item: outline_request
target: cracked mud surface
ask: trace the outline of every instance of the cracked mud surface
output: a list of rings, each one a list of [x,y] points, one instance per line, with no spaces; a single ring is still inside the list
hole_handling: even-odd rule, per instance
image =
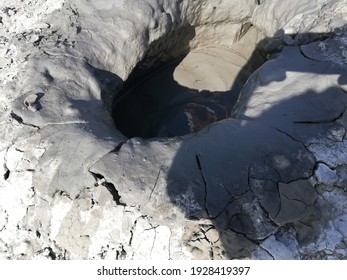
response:
[[[242,8],[238,1],[222,1],[216,11],[212,2],[198,1],[100,1],[97,8],[82,1],[30,1],[31,5],[5,0],[0,9],[1,82],[0,93],[0,259],[221,259],[240,258],[263,259],[347,259],[347,175],[347,158],[346,1],[293,1],[287,4],[274,0],[258,4],[247,0]],[[169,34],[178,36],[175,30],[186,31],[194,27],[195,37],[189,39],[189,47],[194,48],[204,43],[229,46],[242,34],[246,19],[258,28],[267,40],[266,48],[272,58],[253,74],[243,88],[231,118],[216,123],[195,134],[168,139],[127,139],[115,127],[109,113],[112,96],[119,90],[136,65],[145,58],[148,64],[156,63],[158,53],[162,61],[171,56],[176,57],[184,51],[178,45],[159,40]],[[270,22],[263,17],[269,9],[276,10]],[[229,36],[220,36],[227,28]]]

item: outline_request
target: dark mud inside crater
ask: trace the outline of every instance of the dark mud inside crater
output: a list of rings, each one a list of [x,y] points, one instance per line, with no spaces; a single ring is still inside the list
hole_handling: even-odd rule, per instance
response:
[[[174,76],[175,68],[176,70],[184,58],[180,58],[155,69],[149,69],[144,72],[135,68],[130,78],[125,83],[123,88],[117,95],[112,104],[112,116],[118,129],[128,138],[135,137],[149,138],[160,137],[170,137],[181,136],[197,132],[204,128],[210,124],[230,117],[233,109],[238,99],[241,90],[246,81],[255,69],[259,67],[259,60],[257,66],[247,65],[242,68],[231,76],[232,84],[228,90],[222,91],[200,90],[185,86],[179,83]],[[264,63],[265,59],[262,56],[261,63]],[[215,70],[211,69],[211,74]],[[211,76],[211,81],[215,78]]]
[[[179,136],[195,132],[203,128],[209,124],[228,117],[238,97],[237,93],[231,91],[222,93],[205,91],[200,92],[197,90],[186,88],[179,85],[173,78],[173,72],[178,63],[176,62],[157,70],[157,72],[144,78],[133,86],[125,89],[119,98],[114,101],[112,114],[118,129],[126,136],[130,138],[138,136],[143,138]]]

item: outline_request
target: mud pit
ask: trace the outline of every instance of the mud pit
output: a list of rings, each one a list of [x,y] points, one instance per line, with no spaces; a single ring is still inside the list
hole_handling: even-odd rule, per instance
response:
[[[96,4],[83,1],[54,1],[37,0],[33,7],[5,0],[10,8],[2,10],[2,58],[1,112],[4,117],[1,121],[0,164],[0,257],[12,259],[51,258],[56,259],[220,259],[244,258],[261,259],[347,259],[346,240],[346,168],[347,164],[346,123],[346,1],[231,1],[118,1],[101,0]],[[177,68],[160,68],[175,59],[181,59]],[[269,61],[261,61],[256,50],[269,54]],[[27,11],[33,14],[29,19],[22,15]],[[159,83],[148,73],[155,73]]]
[[[145,138],[158,137],[168,137],[181,136],[199,131],[214,122],[230,117],[243,86],[249,77],[266,59],[265,51],[257,48],[257,41],[260,36],[258,30],[248,24],[248,29],[243,31],[242,38],[238,38],[237,42],[228,47],[220,45],[212,46],[201,46],[192,50],[184,57],[153,69],[143,69],[140,63],[125,83],[124,89],[119,92],[113,102],[112,115],[117,128],[128,137],[141,137]]]

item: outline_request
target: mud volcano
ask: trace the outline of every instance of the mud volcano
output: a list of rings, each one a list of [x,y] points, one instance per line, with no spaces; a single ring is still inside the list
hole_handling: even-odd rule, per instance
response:
[[[199,131],[214,122],[230,117],[241,90],[247,79],[265,60],[265,52],[257,45],[258,30],[249,24],[244,24],[245,28],[239,36],[238,41],[229,47],[218,45],[206,46],[202,45],[189,51],[186,55],[150,68],[143,67],[143,62],[139,63],[126,82],[123,88],[117,95],[113,102],[112,109],[112,115],[118,129],[128,137],[143,137],[143,138],[180,136]],[[183,38],[177,37],[179,43]],[[171,40],[169,35],[165,40]]]
[[[54,0],[20,1],[8,0],[15,8],[2,9],[0,36],[3,46],[0,75],[8,82],[2,91],[0,111],[5,117],[1,119],[0,164],[0,258],[114,259],[226,259],[239,258],[264,259],[347,258],[347,204],[346,194],[347,178],[347,80],[346,60],[347,48],[346,1],[280,0],[253,1],[225,0],[108,0],[90,1]],[[33,6],[46,14],[36,18]]]

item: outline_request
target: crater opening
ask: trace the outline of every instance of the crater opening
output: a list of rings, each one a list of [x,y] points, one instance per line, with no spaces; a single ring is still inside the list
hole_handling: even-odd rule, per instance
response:
[[[196,47],[191,47],[189,42],[195,35],[191,29],[186,28],[184,32],[180,31],[163,38],[153,46],[142,61],[135,68],[112,103],[112,116],[117,128],[127,137],[140,137],[145,138],[181,136],[197,132],[213,123],[230,117],[242,89],[250,75],[266,61],[266,55],[261,46],[259,38],[261,37],[258,29],[249,24],[242,26],[236,42],[228,46],[221,44],[200,44]],[[179,45],[181,50],[170,53],[174,48],[170,46],[160,52],[158,47],[163,45],[168,40],[174,41]],[[154,49],[159,53],[166,53],[164,59],[155,59],[155,53]]]

